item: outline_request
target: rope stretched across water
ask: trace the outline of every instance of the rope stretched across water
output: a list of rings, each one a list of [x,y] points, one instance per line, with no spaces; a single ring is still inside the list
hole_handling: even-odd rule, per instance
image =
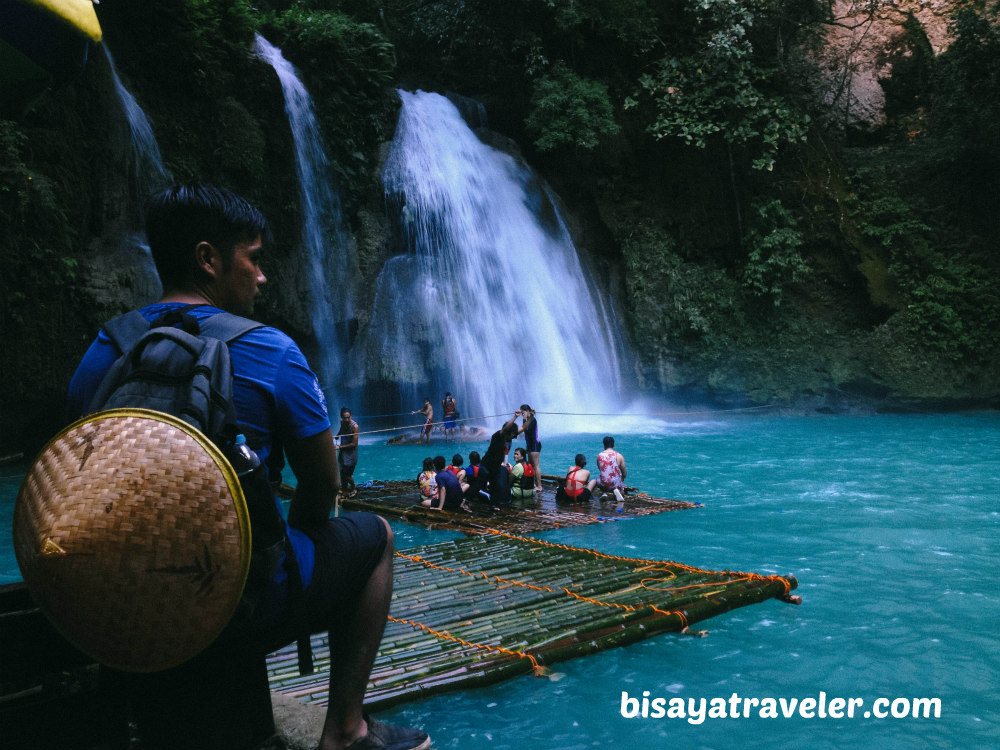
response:
[[[551,416],[597,417],[618,417],[661,418],[732,413],[756,411],[773,408],[773,404],[759,406],[712,410],[638,413],[619,412],[613,413],[536,411],[535,414]],[[412,425],[359,431],[358,435],[369,435],[390,432],[404,432],[410,430],[417,430],[422,432],[427,422]],[[503,414],[486,415],[454,419],[453,423],[476,421],[482,421],[507,417],[507,413]],[[406,413],[379,415],[358,415],[358,419],[371,419],[395,416],[411,416],[413,412]],[[432,424],[436,428],[443,428],[443,421]]]

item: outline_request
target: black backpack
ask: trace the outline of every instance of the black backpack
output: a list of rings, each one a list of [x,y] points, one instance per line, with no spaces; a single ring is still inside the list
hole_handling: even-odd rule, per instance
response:
[[[189,313],[195,304],[166,312],[151,323],[138,311],[129,312],[106,323],[104,329],[121,354],[105,375],[87,408],[87,414],[119,407],[143,408],[167,413],[183,419],[211,439],[239,472],[250,520],[252,544],[250,570],[235,618],[248,616],[279,565],[282,553],[286,553],[286,569],[293,580],[298,578],[291,546],[287,541],[284,521],[276,505],[265,467],[261,464],[244,473],[237,443],[238,434],[251,431],[238,427],[233,400],[233,371],[228,344],[263,324],[224,312],[213,315],[200,322]],[[251,437],[249,447],[257,447]]]

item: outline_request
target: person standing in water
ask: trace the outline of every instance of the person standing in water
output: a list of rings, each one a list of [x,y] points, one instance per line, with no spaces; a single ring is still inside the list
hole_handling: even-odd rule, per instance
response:
[[[525,450],[529,461],[533,469],[534,483],[534,492],[539,495],[542,491],[541,475],[539,463],[539,455],[542,447],[539,438],[537,421],[535,417],[535,411],[527,404],[521,404],[520,413],[522,417],[522,424],[518,432],[523,432],[526,443]]]
[[[433,426],[433,407],[429,398],[425,398],[423,407],[419,410],[411,412],[411,414],[421,414],[425,416],[425,422],[422,428],[422,432],[417,442],[425,442],[429,443],[430,433]]]
[[[458,415],[456,401],[450,392],[446,392],[444,399],[442,400],[443,414],[443,426],[446,441],[455,441],[455,428]]]
[[[353,475],[356,468],[358,457],[359,424],[352,419],[352,411],[344,406],[340,411],[341,420],[335,443],[338,455],[342,492],[347,497],[354,497],[357,493]]]

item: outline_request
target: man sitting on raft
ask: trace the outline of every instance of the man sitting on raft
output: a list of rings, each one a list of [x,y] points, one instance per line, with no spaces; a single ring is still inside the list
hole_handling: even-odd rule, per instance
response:
[[[611,436],[604,436],[603,441],[604,450],[598,454],[597,461],[600,474],[598,485],[605,492],[613,492],[620,502],[625,489],[624,480],[627,475],[625,460],[621,453],[615,450],[615,439]]]

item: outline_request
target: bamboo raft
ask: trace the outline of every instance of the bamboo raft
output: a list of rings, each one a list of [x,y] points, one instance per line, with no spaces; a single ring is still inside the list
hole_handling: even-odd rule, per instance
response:
[[[359,486],[356,497],[340,499],[340,506],[345,510],[369,511],[383,516],[433,528],[473,532],[491,529],[520,534],[535,533],[552,529],[617,521],[660,513],[702,507],[697,503],[654,497],[627,486],[624,512],[617,514],[613,497],[607,502],[593,501],[584,505],[557,504],[555,500],[556,489],[562,477],[543,475],[543,491],[540,496],[524,501],[516,501],[509,507],[494,510],[488,502],[470,502],[471,513],[456,513],[429,509],[420,505],[416,481],[375,481]]]
[[[371,711],[444,691],[482,686],[522,674],[544,675],[549,666],[560,661],[636,642],[663,632],[684,632],[693,624],[722,613],[772,598],[799,603],[790,593],[797,585],[795,578],[728,571],[708,571],[673,562],[625,558],[492,530],[453,540],[397,552],[394,593],[389,620],[371,676],[365,703]],[[268,657],[270,689],[308,702],[326,704],[329,650],[325,635],[312,637],[316,672],[299,675],[294,644]]]

